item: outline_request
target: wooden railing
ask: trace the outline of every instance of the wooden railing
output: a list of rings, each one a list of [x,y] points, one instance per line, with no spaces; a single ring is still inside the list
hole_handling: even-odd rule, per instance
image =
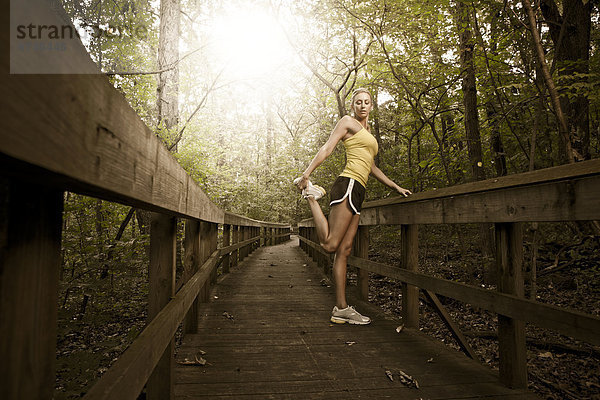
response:
[[[600,345],[600,317],[546,304],[524,298],[522,222],[600,220],[600,159],[584,162],[414,194],[406,199],[397,197],[365,203],[361,213],[359,230],[357,234],[354,255],[349,258],[349,264],[358,268],[358,289],[362,299],[368,299],[369,272],[397,279],[402,283],[402,318],[405,326],[419,328],[419,289],[428,297],[465,352],[475,359],[475,354],[458,328],[447,314],[437,299],[436,293],[498,314],[498,332],[501,381],[510,387],[527,387],[526,355],[524,323],[528,322],[595,345]],[[496,248],[497,290],[493,291],[418,273],[418,224],[451,224],[455,223],[494,223]],[[402,256],[400,266],[386,265],[368,260],[369,235],[367,227],[377,225],[401,225],[400,245]],[[300,246],[306,251],[327,271],[331,260],[318,243],[313,221],[309,219],[299,223]]]
[[[0,399],[51,399],[54,392],[59,271],[61,260],[61,236],[64,191],[71,191],[152,211],[150,242],[149,324],[136,340],[86,395],[86,399],[135,399],[147,383],[147,399],[168,399],[172,396],[173,368],[173,336],[182,321],[186,332],[195,332],[198,316],[198,302],[206,300],[220,262],[225,273],[260,245],[271,245],[289,239],[290,225],[258,221],[225,212],[215,205],[185,171],[104,75],[9,75],[8,70],[8,28],[1,33],[5,48],[2,78],[3,95],[0,99],[0,234]],[[185,257],[183,279],[178,291],[175,280],[176,228],[178,219],[185,219]],[[82,62],[91,68],[93,64],[82,44],[72,41],[71,53],[79,56],[62,58],[65,64]],[[41,2],[31,11],[55,15],[46,2]],[[217,250],[218,224],[223,230],[223,247]],[[8,11],[3,16],[7,25]]]

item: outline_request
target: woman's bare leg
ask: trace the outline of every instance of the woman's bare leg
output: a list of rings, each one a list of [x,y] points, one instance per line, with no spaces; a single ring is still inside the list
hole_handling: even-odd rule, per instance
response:
[[[348,200],[347,198],[342,202],[331,207],[329,216],[329,220],[326,219],[320,206],[314,198],[309,197],[308,202],[312,212],[318,238],[321,245],[325,251],[332,253],[337,250],[345,235],[352,220],[353,215],[347,204]]]
[[[351,252],[354,238],[357,232],[360,216],[358,215],[353,215],[347,230],[335,254],[333,269],[333,273],[336,292],[336,306],[340,309],[348,307],[346,296],[346,285],[347,263],[347,259]]]

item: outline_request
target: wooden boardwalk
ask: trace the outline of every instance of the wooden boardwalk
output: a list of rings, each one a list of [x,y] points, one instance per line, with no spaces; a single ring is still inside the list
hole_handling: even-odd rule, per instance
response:
[[[377,399],[382,398],[405,399],[450,399],[483,398],[522,399],[537,397],[525,391],[510,390],[498,383],[497,373],[417,331],[405,330],[399,334],[395,330],[399,323],[386,317],[371,306],[360,303],[358,309],[374,319],[370,326],[333,325],[328,321],[334,301],[333,287],[322,286],[320,272],[299,248],[296,239],[280,245],[260,248],[222,278],[211,294],[211,301],[201,305],[198,334],[186,335],[175,359],[180,362],[203,350],[207,366],[176,365],[175,391],[176,399],[267,399],[271,398],[300,399]],[[399,369],[418,380],[420,389],[403,385],[395,374],[392,382],[385,373],[390,370],[394,375]]]

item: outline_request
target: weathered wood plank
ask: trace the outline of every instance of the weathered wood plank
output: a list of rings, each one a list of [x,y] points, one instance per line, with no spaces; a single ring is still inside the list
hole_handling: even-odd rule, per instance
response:
[[[333,325],[328,321],[335,298],[332,288],[321,285],[321,272],[300,253],[300,249],[290,244],[260,248],[245,259],[243,268],[234,269],[222,279],[212,292],[211,302],[202,305],[199,334],[185,336],[177,357],[190,358],[200,350],[207,352],[203,356],[210,365],[204,367],[177,365],[176,397],[181,399],[259,396],[263,398],[290,398],[294,396],[329,398],[411,398],[415,397],[438,398],[481,398],[488,395],[509,396],[528,393],[504,388],[498,382],[496,373],[414,330],[406,328],[400,335],[395,331],[399,321],[386,319],[382,313],[376,313],[365,303],[357,303],[353,295],[350,300],[374,320],[369,326]],[[407,388],[397,381],[391,382],[384,372],[389,369],[405,371],[419,380],[422,389]],[[427,363],[433,357],[435,362]]]
[[[289,225],[287,224],[263,221],[256,220],[235,214],[229,212],[225,212],[224,215],[223,223],[233,225],[247,226],[258,227],[277,228],[282,227],[289,227]]]
[[[9,400],[26,399],[51,399],[53,394],[56,350],[57,305],[61,242],[63,195],[61,191],[41,186],[0,180],[0,277],[0,371],[0,398]]]
[[[418,271],[418,225],[401,225],[401,255],[402,259],[401,268],[408,271],[414,272]],[[419,288],[402,281],[402,319],[406,327],[415,328],[419,328]]]
[[[496,250],[496,263],[498,279],[498,285],[497,290],[502,293],[510,294],[520,298],[524,297],[523,277],[522,273],[523,255],[523,240],[522,225],[518,223],[502,223],[495,224]],[[524,321],[498,314],[498,335],[500,364],[499,368],[501,381],[509,387],[520,388],[527,388],[527,358]]]
[[[211,202],[201,189],[183,169],[154,134],[148,129],[123,97],[103,75],[3,75],[2,80],[7,97],[0,99],[0,163],[4,173],[52,184],[69,190],[150,210],[209,221],[222,222],[224,213]]]
[[[204,260],[201,260],[200,247],[200,222],[195,220],[186,220],[185,225],[184,250],[185,250],[184,267],[184,271],[182,279],[183,283],[187,282],[198,270]],[[197,331],[198,311],[198,298],[193,303],[184,320],[184,333],[193,333]]]
[[[176,233],[177,223],[176,218],[153,212],[151,221],[150,240],[149,294],[148,307],[148,320],[154,319],[173,297],[175,289],[176,247]],[[170,340],[147,382],[147,398],[153,400],[170,399],[173,393],[174,365],[174,341]]]
[[[230,246],[231,242],[231,225],[227,224],[223,224],[223,237],[222,248],[226,248]],[[222,265],[223,273],[229,273],[230,269],[230,253],[229,251],[224,254]]]
[[[600,159],[596,159],[577,163],[558,166],[533,171],[493,178],[487,180],[472,182],[420,193],[416,193],[407,198],[400,196],[391,197],[386,199],[363,203],[363,209],[417,201],[429,200],[468,194],[472,194],[507,189],[522,186],[528,186],[546,183],[584,178],[590,176],[596,176],[600,175]]]
[[[362,209],[360,223],[364,225],[387,224],[418,224],[496,222],[533,222],[589,220],[600,219],[600,175],[584,178],[519,187],[513,187],[499,190],[432,199],[427,201],[417,201],[413,199],[408,202],[374,208]]]
[[[472,223],[481,222],[529,222],[591,220],[600,219],[600,160],[592,160],[572,165],[568,165],[498,178],[413,194],[407,198],[397,197],[365,203],[361,212],[360,225],[398,224]],[[315,226],[311,218],[300,222],[299,226]]]
[[[470,346],[466,337],[461,331],[459,326],[454,321],[443,305],[439,300],[436,294],[426,289],[423,290],[426,297],[431,303],[434,309],[458,344],[461,349],[466,355],[475,360],[480,359],[475,352]]]
[[[199,270],[181,289],[174,298],[159,313],[147,326],[125,352],[100,379],[85,396],[84,400],[97,399],[116,400],[134,399],[138,396],[164,350],[171,341],[176,331],[203,284],[209,277],[219,258],[216,250]]]

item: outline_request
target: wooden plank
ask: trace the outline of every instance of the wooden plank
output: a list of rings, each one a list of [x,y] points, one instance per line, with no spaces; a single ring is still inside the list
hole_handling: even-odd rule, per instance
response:
[[[232,245],[237,245],[240,241],[239,225],[232,225],[233,242]],[[237,265],[238,264],[239,256],[239,251],[240,250],[236,249],[231,253],[232,267],[233,267]]]
[[[401,225],[401,258],[402,256],[401,268],[408,271],[414,272],[418,271],[418,225]],[[406,282],[402,282],[402,320],[406,327],[415,328],[419,328],[419,288]]]
[[[9,400],[26,399],[51,399],[54,390],[58,284],[60,266],[63,195],[61,191],[41,186],[6,181],[2,179],[0,183],[0,249],[0,332],[0,398]]]
[[[223,227],[223,243],[221,247],[226,248],[230,246],[231,229],[231,225],[229,224],[224,224]],[[223,271],[223,273],[229,273],[230,269],[230,252],[228,252],[224,254],[222,265]]]
[[[308,258],[292,243],[259,249],[248,257],[243,267],[224,277],[214,289],[215,298],[202,306],[199,334],[185,336],[177,357],[190,358],[200,350],[205,351],[206,367],[177,365],[176,398],[219,398],[223,396],[266,398],[314,398],[411,398],[415,397],[438,398],[483,398],[488,395],[507,396],[527,393],[504,388],[499,384],[496,373],[415,330],[405,329],[400,335],[395,331],[399,321],[385,319],[383,313],[375,313],[365,304],[357,304],[361,312],[367,311],[374,321],[368,326],[332,325],[329,321],[334,289],[320,285],[320,270],[306,266]],[[388,370],[402,370],[418,379],[422,389],[408,388],[397,381],[391,382],[384,372]],[[427,363],[431,357],[436,361]]]
[[[224,215],[223,223],[234,225],[246,226],[259,227],[269,227],[273,228],[278,227],[286,227],[290,225],[287,224],[271,222],[255,220],[247,217],[228,212],[225,212]]]
[[[162,355],[164,350],[171,341],[178,327],[194,300],[198,295],[200,288],[209,277],[219,258],[216,250],[194,276],[182,287],[173,300],[169,302],[147,326],[125,352],[99,380],[83,398],[87,400],[103,399],[108,400],[135,399],[141,391],[152,371]]]
[[[184,271],[182,280],[185,284],[198,270],[202,263],[200,253],[200,222],[195,220],[186,220],[185,225],[184,247],[185,251],[184,262]],[[184,333],[194,333],[197,331],[198,311],[198,299],[195,299],[189,311],[184,320]]]
[[[208,250],[206,254],[207,259],[213,252],[217,250],[218,244],[218,223],[209,223],[209,246]],[[211,285],[216,284],[217,280],[217,267],[216,265],[212,272],[210,281]]]
[[[542,169],[533,171],[493,178],[487,180],[472,182],[420,193],[416,193],[406,198],[402,196],[397,196],[386,199],[363,203],[363,209],[424,200],[430,200],[461,195],[500,190],[524,186],[536,185],[546,183],[553,183],[559,181],[572,180],[590,176],[596,176],[600,175],[600,159],[595,159],[581,162]]]
[[[600,219],[600,160],[591,160],[580,163],[556,167],[461,185],[413,194],[407,198],[396,197],[365,203],[361,212],[360,225],[397,224],[469,223],[482,222],[531,222],[554,221],[589,220]],[[300,222],[299,226],[315,226],[311,218]]]
[[[175,293],[176,241],[177,222],[176,218],[158,213],[152,213],[150,236],[149,298],[148,303],[148,319],[152,321],[169,302]],[[170,340],[147,382],[147,398],[153,400],[170,399],[173,393],[174,351],[174,339]]]
[[[3,174],[38,182],[153,211],[222,223],[224,213],[213,203],[178,163],[156,136],[142,121],[123,96],[110,83],[105,75],[15,75],[3,74],[1,80],[6,95],[0,101],[0,168]]]
[[[203,263],[210,256],[211,252],[211,224],[208,222],[200,222],[200,262]],[[200,291],[198,298],[199,302],[208,302],[210,297],[211,279],[208,279]],[[210,271],[211,276],[212,278],[212,271]]]
[[[510,294],[520,298],[524,297],[522,269],[523,257],[523,240],[522,225],[517,223],[503,223],[495,225],[496,247],[496,261],[498,277],[497,290],[502,293]],[[500,364],[499,368],[501,381],[509,387],[518,388],[527,388],[527,357],[524,321],[498,314],[498,335]]]
[[[434,309],[458,344],[462,351],[469,357],[475,360],[479,360],[479,358],[469,344],[467,339],[458,326],[447,311],[438,298],[436,294],[426,289],[422,290],[428,300],[430,301]]]
[[[528,186],[514,187],[492,191],[438,198],[425,201],[413,200],[398,204],[365,209],[361,213],[361,225],[391,224],[473,223],[482,222],[550,222],[600,219],[600,176],[589,177]]]

